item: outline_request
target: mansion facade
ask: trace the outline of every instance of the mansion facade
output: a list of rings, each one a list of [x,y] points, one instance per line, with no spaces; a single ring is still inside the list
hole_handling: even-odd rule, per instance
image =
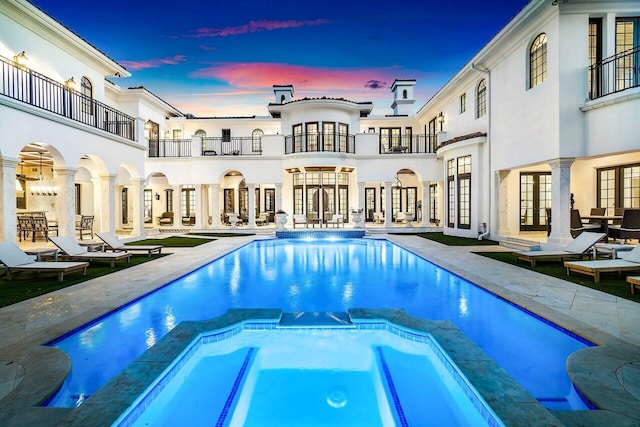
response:
[[[414,98],[415,80],[397,79],[390,88],[391,115],[374,115],[372,103],[333,98],[296,98],[293,85],[274,85],[267,117],[197,117],[185,114],[143,87],[125,88],[116,84],[131,75],[125,68],[26,0],[0,2],[0,156],[2,168],[0,192],[0,240],[17,241],[17,216],[39,211],[57,222],[60,235],[74,235],[76,215],[94,215],[94,231],[124,231],[140,238],[153,230],[219,230],[229,228],[238,216],[244,229],[256,230],[281,210],[321,225],[338,213],[353,226],[388,231],[400,225],[423,231],[440,230],[449,235],[500,240],[546,231],[551,220],[550,243],[570,240],[570,209],[640,207],[640,4],[636,1],[532,0],[428,101]]]

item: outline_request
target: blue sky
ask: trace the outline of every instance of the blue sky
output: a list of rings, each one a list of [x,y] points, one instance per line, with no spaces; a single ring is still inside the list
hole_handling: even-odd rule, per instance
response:
[[[191,0],[184,2],[113,0],[105,2],[30,0],[36,5],[131,71],[132,77],[113,80],[122,87],[144,86],[183,112],[204,116],[267,115],[266,105],[273,100],[272,84],[294,84],[295,98],[324,96],[374,102],[376,114],[389,114],[392,97],[389,89],[394,79],[416,79],[415,97],[419,108],[513,17],[527,4],[528,0],[498,2],[463,0],[435,1],[344,1],[328,0],[321,2],[270,0]]]

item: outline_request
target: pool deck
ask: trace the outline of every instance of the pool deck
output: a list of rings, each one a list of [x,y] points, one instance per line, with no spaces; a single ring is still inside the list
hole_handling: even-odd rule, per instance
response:
[[[558,425],[595,425],[640,426],[640,304],[569,282],[489,259],[472,253],[476,251],[503,250],[499,247],[459,247],[447,246],[415,236],[391,235],[376,235],[385,238],[491,291],[600,345],[574,353],[567,362],[570,376],[579,389],[604,411],[551,411]],[[55,391],[68,372],[71,363],[64,353],[41,345],[177,278],[261,236],[243,236],[219,239],[195,248],[167,248],[172,255],[0,309],[0,426],[75,425],[67,422],[71,408],[37,408],[38,403]],[[530,425],[537,425],[532,419]]]

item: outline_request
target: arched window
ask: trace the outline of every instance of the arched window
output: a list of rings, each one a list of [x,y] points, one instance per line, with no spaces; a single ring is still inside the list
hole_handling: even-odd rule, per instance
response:
[[[476,97],[477,113],[476,117],[479,118],[485,115],[487,106],[486,105],[486,80],[482,79],[479,83],[477,89]]]
[[[254,129],[252,132],[252,151],[255,152],[261,153],[262,151],[262,137],[265,133],[260,129]]]
[[[93,107],[92,109],[93,101],[93,94],[92,85],[89,79],[83,76],[81,79],[80,89],[83,96],[81,104],[82,104],[82,111],[86,113],[93,114]]]
[[[280,100],[281,104],[284,104],[286,99],[284,95],[282,95]]]
[[[529,78],[529,88],[532,88],[545,81],[547,76],[547,37],[544,32],[536,37],[531,45],[529,53],[529,65],[530,69]]]
[[[206,132],[204,130],[200,129],[194,133],[194,136],[202,137],[202,138],[206,137]]]
[[[408,93],[407,95],[407,90],[403,90],[402,97],[403,99],[407,99]]]

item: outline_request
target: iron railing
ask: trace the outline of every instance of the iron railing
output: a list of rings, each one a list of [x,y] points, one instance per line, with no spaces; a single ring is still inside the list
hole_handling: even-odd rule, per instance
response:
[[[202,137],[202,155],[205,156],[228,155],[262,155],[262,137],[233,137],[229,138],[221,137]]]
[[[382,135],[380,138],[379,150],[380,154],[416,154],[435,153],[435,149],[437,145],[437,139],[436,135],[426,134],[414,134],[410,135],[402,135],[383,137]]]
[[[605,59],[589,67],[589,97],[591,100],[628,89],[640,86],[640,45]]]
[[[330,133],[302,133],[285,136],[285,154],[308,152],[330,152],[355,153],[355,136],[351,134],[339,133],[340,132]]]
[[[149,143],[149,152],[148,157],[191,157],[191,139],[161,139],[156,141],[150,140]]]
[[[135,120],[126,114],[69,88],[63,84],[28,68],[0,56],[0,94],[16,100],[107,132],[134,141],[136,137],[135,128]]]

